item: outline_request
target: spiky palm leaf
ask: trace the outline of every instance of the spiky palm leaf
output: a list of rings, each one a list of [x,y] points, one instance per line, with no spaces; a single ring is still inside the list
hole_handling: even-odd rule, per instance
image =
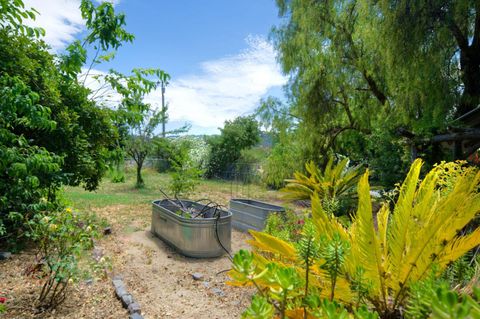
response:
[[[361,176],[362,171],[361,166],[347,167],[349,161],[346,157],[335,166],[333,157],[330,157],[323,174],[313,162],[305,164],[307,175],[298,172],[294,173],[294,179],[288,179],[286,187],[282,191],[286,200],[303,200],[310,199],[315,192],[322,198],[328,197],[333,198],[341,196],[347,196],[354,193],[355,187]]]

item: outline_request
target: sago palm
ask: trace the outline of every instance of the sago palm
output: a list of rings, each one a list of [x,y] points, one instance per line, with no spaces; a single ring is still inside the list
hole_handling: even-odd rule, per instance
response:
[[[354,193],[356,185],[362,174],[362,170],[361,166],[347,167],[349,162],[347,157],[335,165],[333,157],[330,157],[326,166],[323,172],[311,161],[305,165],[307,175],[298,172],[294,173],[294,179],[286,179],[287,185],[283,190],[285,199],[294,200],[303,200],[310,199],[313,194],[317,193],[320,198],[336,198],[342,196],[347,196]]]
[[[480,196],[478,189],[480,182],[480,173],[475,169],[466,169],[453,180],[448,191],[443,188],[441,179],[445,176],[442,166],[438,166],[429,172],[423,180],[419,178],[422,162],[416,159],[402,185],[393,212],[386,203],[373,218],[367,170],[358,184],[358,210],[350,227],[346,229],[333,215],[324,212],[318,194],[312,196],[312,220],[315,226],[318,244],[341,240],[348,248],[334,282],[325,267],[326,259],[321,257],[314,259],[310,268],[309,285],[326,298],[336,300],[352,308],[358,306],[357,299],[359,283],[358,273],[362,273],[362,300],[379,313],[382,318],[397,318],[408,294],[410,285],[431,275],[433,269],[439,272],[470,250],[480,244],[480,227],[467,234],[462,231],[480,210]],[[258,276],[241,276],[238,271],[231,272],[234,284],[245,284],[252,278],[256,278],[255,284],[261,289],[270,289],[268,282],[261,279],[268,270],[267,265],[272,263],[294,268],[305,281],[305,276],[299,259],[298,246],[263,233],[252,232],[253,237],[252,244],[256,249],[254,253],[254,272]],[[293,307],[289,312],[291,317],[304,317],[306,311],[300,307]]]

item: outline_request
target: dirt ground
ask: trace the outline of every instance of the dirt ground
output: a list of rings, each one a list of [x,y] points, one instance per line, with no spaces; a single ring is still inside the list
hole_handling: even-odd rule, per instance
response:
[[[183,257],[150,233],[151,209],[149,205],[136,206],[116,205],[97,209],[96,213],[101,217],[106,218],[112,227],[112,234],[104,237],[96,243],[96,247],[112,260],[113,272],[108,276],[121,275],[129,291],[139,303],[145,318],[238,318],[250,301],[252,290],[227,286],[228,275],[224,272],[231,267],[227,256],[208,259],[198,259]],[[109,278],[95,280],[91,283],[82,282],[74,285],[67,301],[54,312],[34,315],[33,305],[40,287],[40,279],[23,276],[22,272],[26,265],[33,261],[34,255],[27,253],[22,253],[5,262],[0,262],[0,291],[8,300],[6,318],[129,318],[127,313],[116,298]],[[246,241],[250,235],[232,230],[232,247],[233,253],[241,248],[248,249]],[[200,280],[193,280],[192,273],[200,273],[204,277]]]
[[[122,238],[117,243],[122,250],[121,255],[117,257],[116,271],[122,274],[129,290],[141,304],[145,318],[238,318],[249,302],[252,291],[226,286],[225,281],[229,279],[224,271],[230,268],[230,261],[225,257],[210,259],[201,259],[187,258],[180,255],[151,234],[148,230],[135,232]],[[234,231],[232,235],[232,250],[247,248],[245,242],[247,235]],[[191,275],[195,273],[203,274],[203,279],[195,281]]]

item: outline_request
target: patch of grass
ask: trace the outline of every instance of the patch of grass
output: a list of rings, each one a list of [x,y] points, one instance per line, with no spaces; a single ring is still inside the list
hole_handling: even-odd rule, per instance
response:
[[[151,169],[145,169],[142,174],[145,181],[145,187],[141,189],[135,189],[136,176],[133,170],[126,170],[126,183],[113,183],[107,178],[103,179],[98,189],[92,192],[86,191],[81,187],[65,187],[65,197],[76,209],[87,210],[94,208],[99,208],[114,205],[131,205],[146,204],[156,199],[163,197],[159,189],[166,190],[169,182],[169,176],[166,174],[160,174]]]
[[[75,209],[82,210],[92,210],[92,208],[100,208],[115,205],[124,205],[131,206],[148,204],[157,199],[161,199],[164,197],[160,189],[168,193],[168,187],[171,177],[167,174],[161,174],[153,169],[146,168],[141,172],[145,182],[145,187],[140,189],[135,188],[136,177],[134,169],[127,169],[125,175],[126,179],[125,183],[112,183],[109,178],[104,178],[97,190],[93,192],[86,191],[81,187],[65,187],[65,197]],[[250,198],[269,201],[279,201],[279,195],[277,191],[267,190],[264,186],[252,184],[247,185],[239,184],[234,182],[218,180],[202,180],[193,193],[188,196],[189,199],[197,200],[203,198],[207,198],[227,206],[228,202],[231,198]]]

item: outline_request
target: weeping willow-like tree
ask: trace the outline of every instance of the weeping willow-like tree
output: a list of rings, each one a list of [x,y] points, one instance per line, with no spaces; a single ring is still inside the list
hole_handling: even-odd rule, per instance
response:
[[[321,162],[330,151],[347,153],[354,158],[367,158],[373,161],[383,156],[381,166],[392,169],[401,164],[400,157],[408,158],[406,145],[399,143],[400,137],[407,135],[418,140],[427,139],[450,125],[452,120],[474,109],[480,102],[480,2],[464,0],[457,1],[365,0],[276,0],[283,23],[273,29],[272,34],[284,72],[290,76],[288,87],[292,108],[291,112],[300,118],[299,132],[304,136],[304,158]],[[390,154],[396,159],[391,162],[384,159]],[[436,153],[435,149],[430,148],[424,152]]]

